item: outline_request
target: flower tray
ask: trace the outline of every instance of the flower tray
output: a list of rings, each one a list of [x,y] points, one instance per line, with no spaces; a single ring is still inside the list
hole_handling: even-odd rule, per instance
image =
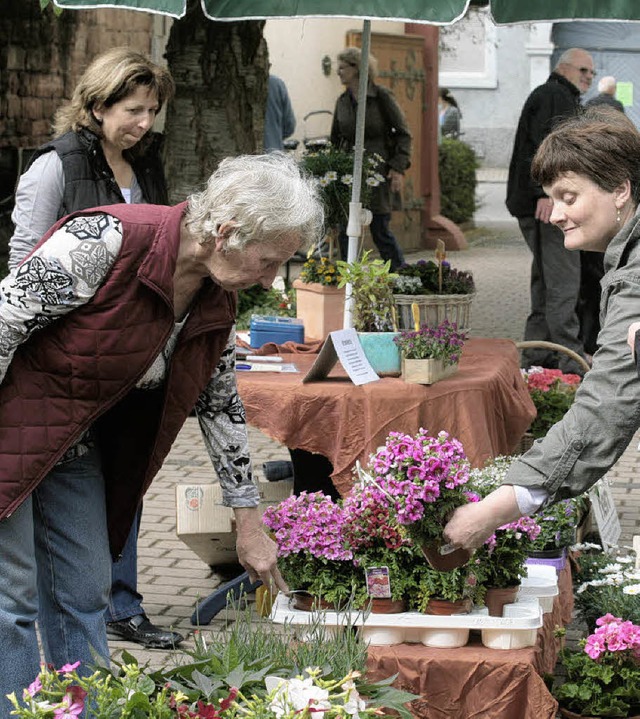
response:
[[[304,612],[291,608],[289,597],[279,594],[274,603],[270,618],[275,623],[282,624],[286,623],[310,626],[309,633],[312,637],[319,624],[332,631],[344,626],[359,626],[363,639],[372,645],[387,645],[405,642],[422,644],[430,647],[451,648],[463,646],[467,643],[471,629],[480,630],[483,644],[493,649],[513,649],[536,645],[537,631],[542,625],[542,611],[536,598],[519,601],[505,606],[504,617],[490,617],[485,607],[475,609],[467,614],[442,616],[410,612],[382,615],[353,610],[340,612],[332,611]]]
[[[414,330],[415,326],[411,308],[411,304],[417,304],[419,309],[420,324],[426,324],[433,327],[437,326],[446,320],[457,325],[458,331],[467,333],[470,329],[470,318],[471,304],[476,294],[474,293],[459,295],[414,295],[394,294],[394,299],[398,321],[398,330]]]

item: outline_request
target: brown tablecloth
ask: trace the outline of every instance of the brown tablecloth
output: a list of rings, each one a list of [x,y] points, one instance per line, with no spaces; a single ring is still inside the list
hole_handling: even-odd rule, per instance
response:
[[[316,355],[294,354],[282,356],[285,362],[293,362],[301,372],[289,374],[238,372],[238,387],[246,410],[248,422],[275,440],[292,449],[302,449],[328,457],[333,466],[332,480],[342,495],[351,487],[351,473],[357,459],[366,464],[369,455],[382,445],[391,430],[414,434],[421,426],[434,434],[444,429],[460,440],[472,464],[479,467],[490,457],[511,452],[535,415],[535,409],[520,375],[518,353],[513,341],[497,339],[471,339],[465,344],[458,373],[431,386],[404,383],[401,379],[387,378],[362,386],[354,386],[338,364],[328,380],[303,385],[301,380],[314,361]]]
[[[559,574],[559,592],[552,611],[544,615],[544,625],[539,631],[536,646],[518,650],[494,650],[484,647],[479,638],[472,638],[466,646],[454,649],[431,648],[413,644],[369,647],[367,677],[374,681],[398,674],[395,685],[422,696],[411,704],[412,714],[422,719],[555,719],[558,704],[548,690],[541,675],[553,672],[557,657],[558,644],[553,635],[556,626],[562,626],[571,619],[573,600],[570,568],[568,564]]]

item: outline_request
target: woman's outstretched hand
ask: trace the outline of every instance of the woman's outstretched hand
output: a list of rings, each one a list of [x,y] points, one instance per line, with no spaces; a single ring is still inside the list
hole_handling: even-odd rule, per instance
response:
[[[498,527],[515,520],[521,516],[516,500],[515,491],[511,485],[503,485],[479,502],[470,503],[457,508],[452,515],[444,530],[444,537],[446,541],[457,547],[468,549],[474,549],[481,546],[494,532]]]

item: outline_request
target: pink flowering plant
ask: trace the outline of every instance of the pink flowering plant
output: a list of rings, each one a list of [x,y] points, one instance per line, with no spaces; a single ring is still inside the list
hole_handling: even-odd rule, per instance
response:
[[[496,530],[475,553],[474,560],[477,567],[479,580],[486,587],[506,588],[520,584],[521,579],[526,573],[526,560],[541,531],[540,526],[535,518],[522,517],[516,521],[503,525]],[[470,483],[480,497],[484,497],[499,487],[503,482],[511,465],[517,458],[512,456],[499,456],[489,460],[482,468],[470,469]]]
[[[581,376],[574,374],[563,374],[560,370],[550,369],[535,366],[521,371],[533,403],[536,407],[537,415],[529,429],[530,433],[536,438],[544,437],[550,428],[560,420],[572,405],[576,391],[581,381]]]
[[[157,719],[174,719],[188,715],[175,711],[181,700],[166,687],[158,688],[152,678],[144,673],[137,663],[123,665],[117,674],[104,669],[98,669],[88,675],[78,673],[79,661],[57,669],[43,664],[40,673],[19,698],[13,693],[8,696],[13,708],[10,715],[27,719],[95,719],[109,717],[153,717]],[[213,719],[214,715],[205,712],[199,713],[196,706],[196,711],[188,716]]]
[[[353,563],[361,570],[364,582],[364,571],[373,567],[388,567],[392,600],[404,600],[409,590],[415,583],[414,570],[422,561],[403,527],[398,524],[392,515],[390,497],[379,487],[363,479],[355,484],[343,503],[343,508],[345,516],[344,537],[346,543],[353,553]]]
[[[341,505],[320,492],[311,493],[303,492],[298,496],[292,496],[277,505],[267,507],[263,515],[263,522],[272,532],[278,547],[279,567],[286,582],[292,590],[304,591],[330,602],[339,604],[348,600],[365,584],[353,562],[353,553],[345,537],[345,514]]]
[[[443,431],[432,437],[425,428],[421,428],[415,436],[394,432],[390,433],[383,447],[370,458],[371,482],[382,490],[389,499],[392,515],[399,524],[405,527],[411,539],[418,545],[439,542],[446,519],[454,509],[468,502],[470,497],[466,487],[469,477],[469,464],[460,442]]]
[[[562,649],[559,655],[566,673],[566,680],[561,684],[554,684],[553,692],[562,707],[583,716],[614,717],[629,717],[640,714],[640,627],[629,621],[625,621],[608,613],[597,619],[595,632],[582,641],[580,650]]]
[[[458,363],[461,355],[463,345],[467,337],[466,333],[458,331],[456,323],[451,323],[445,319],[440,325],[433,327],[423,324],[418,331],[408,330],[402,330],[394,340],[405,359],[436,359],[441,360],[446,365],[454,365]]]
[[[505,588],[518,585],[526,574],[526,562],[531,546],[540,532],[540,528],[536,519],[529,517],[521,517],[517,521],[503,525],[496,530],[475,553],[474,558],[478,568],[479,579],[484,586],[489,587]]]

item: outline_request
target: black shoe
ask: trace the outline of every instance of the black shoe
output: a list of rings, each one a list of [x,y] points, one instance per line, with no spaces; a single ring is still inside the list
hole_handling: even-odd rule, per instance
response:
[[[184,638],[181,634],[169,630],[165,630],[152,624],[145,614],[141,614],[118,621],[106,622],[107,636],[115,637],[137,643],[147,648],[170,649],[182,642]]]

